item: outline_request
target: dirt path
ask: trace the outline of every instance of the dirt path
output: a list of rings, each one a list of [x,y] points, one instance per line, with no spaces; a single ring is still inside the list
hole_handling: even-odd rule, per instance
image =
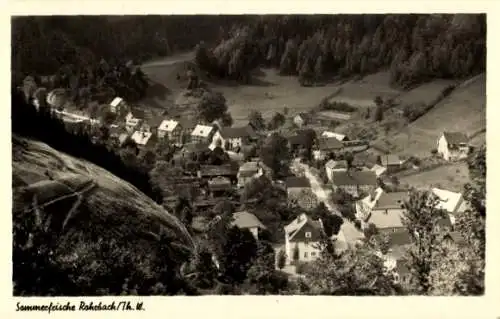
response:
[[[331,190],[325,188],[322,182],[319,177],[312,173],[309,166],[305,164],[301,163],[297,160],[294,160],[292,164],[295,168],[295,170],[299,170],[303,172],[305,177],[310,181],[312,190],[320,201],[323,201],[325,205],[332,213],[337,215],[343,218],[344,222],[341,227],[337,240],[344,243],[348,246],[352,247],[356,242],[358,240],[363,238],[364,234],[355,227],[353,223],[343,217],[338,209],[335,205],[330,198]]]

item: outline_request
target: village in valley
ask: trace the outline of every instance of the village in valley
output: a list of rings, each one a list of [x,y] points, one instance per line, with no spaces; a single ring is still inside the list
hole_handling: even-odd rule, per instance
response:
[[[262,117],[250,118],[246,125],[224,126],[217,121],[210,123],[150,114],[117,96],[110,101],[107,107],[113,121],[105,123],[88,115],[67,110],[58,99],[56,89],[47,95],[46,104],[72,129],[83,125],[106,130],[106,137],[114,147],[136,147],[138,153],[152,152],[159,146],[174,150],[169,155],[171,165],[182,167],[183,173],[170,180],[169,188],[185,190],[196,184],[197,195],[189,194],[194,210],[193,226],[204,232],[214,221],[195,212],[214,208],[219,202],[226,200],[236,205],[233,224],[242,229],[248,229],[258,241],[260,233],[268,231],[266,225],[252,211],[259,208],[240,200],[247,185],[262,179],[283,190],[286,204],[304,211],[283,227],[282,238],[275,239],[276,267],[293,275],[300,275],[302,266],[320,257],[322,247],[320,242],[325,230],[322,219],[309,213],[321,204],[331,214],[337,216],[336,225],[327,235],[339,251],[362,244],[368,233],[375,232],[387,235],[390,245],[382,258],[397,282],[407,279],[404,255],[405,246],[409,245],[410,237],[402,218],[411,185],[401,185],[397,176],[407,173],[419,173],[418,160],[380,151],[373,147],[368,140],[356,139],[334,131],[317,129],[325,126],[325,116],[300,113],[284,118],[283,126],[275,130],[266,129]],[[435,138],[437,147],[428,153],[441,165],[465,161],[472,147],[464,132],[444,132]],[[440,187],[427,187],[439,200],[439,207],[447,212],[447,218],[441,224],[449,230],[449,239],[458,243],[464,240],[458,232],[452,231],[456,215],[464,211],[467,207],[461,192]],[[267,165],[265,156],[256,156],[256,149],[272,137],[280,133],[292,157],[287,176],[280,175]],[[176,202],[177,194],[165,198],[165,205],[171,209]],[[41,103],[36,99],[32,102],[38,107]]]
[[[136,44],[125,47],[129,53],[118,59],[94,57],[88,64],[61,66],[55,74],[42,76],[19,71],[13,75],[20,99],[12,103],[16,152],[15,179],[19,185],[59,196],[57,170],[67,179],[92,180],[98,191],[90,191],[86,202],[81,192],[69,215],[80,205],[97,205],[78,216],[86,223],[104,226],[104,235],[119,238],[119,226],[127,243],[141,251],[158,248],[158,252],[130,264],[136,277],[123,275],[127,284],[102,288],[97,278],[95,286],[70,283],[67,291],[142,294],[208,294],[431,295],[482,294],[484,290],[485,147],[485,62],[480,58],[485,42],[481,18],[456,15],[424,15],[417,19],[388,15],[382,18],[341,18],[330,26],[328,17],[261,17],[230,25],[211,45],[197,39],[194,51],[189,41],[185,49],[143,57]],[[106,255],[81,254],[104,261],[100,271],[68,261],[72,252],[63,251],[60,267],[86,275],[113,272]],[[193,251],[186,262],[172,252],[173,272],[163,259],[164,242],[178,241]],[[47,151],[26,150],[37,139],[62,153],[59,164],[40,166]],[[96,20],[128,31],[127,20]],[[180,274],[182,285],[168,283],[177,290],[170,292],[164,278]],[[292,36],[291,30],[300,29],[309,22],[314,33]],[[38,188],[40,170],[45,170],[41,178],[56,188]],[[133,249],[117,240],[115,249],[125,254]],[[156,33],[159,48],[171,44]],[[70,164],[67,155],[91,164]],[[162,240],[164,224],[174,237]],[[400,39],[392,28],[408,34],[408,41]],[[100,176],[95,166],[117,176]],[[72,231],[81,235],[79,222],[73,221]],[[19,60],[30,61],[19,48]],[[147,262],[160,259],[158,269]],[[206,25],[220,25],[206,17]],[[474,45],[476,56],[466,50]],[[456,46],[461,40],[471,45]],[[456,33],[449,37],[446,27]],[[21,63],[19,69],[30,69]]]

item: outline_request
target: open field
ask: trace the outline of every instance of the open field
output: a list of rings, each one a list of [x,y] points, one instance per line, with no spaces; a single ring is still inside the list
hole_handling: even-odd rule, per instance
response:
[[[390,142],[394,147],[395,153],[406,154],[412,154],[418,156],[424,156],[428,155],[431,149],[436,147],[437,140],[443,131],[457,131],[466,133],[470,136],[486,128],[486,82],[485,75],[483,74],[472,79],[466,85],[460,86],[448,97],[439,103],[431,110],[421,117],[412,123],[405,129],[399,133],[389,138]],[[474,139],[473,143],[478,145],[484,142],[484,134],[478,134]]]
[[[301,87],[294,76],[279,76],[276,71],[264,69],[256,71],[251,84],[245,85],[216,81],[201,74],[201,78],[211,88],[222,92],[228,101],[229,109],[236,125],[246,120],[249,113],[253,110],[261,111],[265,119],[269,119],[276,112],[282,112],[286,106],[290,115],[309,110],[317,106],[323,98],[332,95],[330,101],[345,102],[360,109],[374,108],[373,100],[377,96],[394,98],[400,104],[397,108],[401,109],[406,105],[416,103],[429,103],[439,96],[444,88],[458,82],[439,79],[419,86],[409,91],[401,91],[391,87],[388,72],[379,72],[365,77],[361,79],[315,87]],[[484,73],[464,82],[449,96],[439,103],[426,114],[401,130],[402,119],[398,118],[385,120],[387,121],[401,122],[391,131],[385,133],[378,123],[369,124],[370,120],[360,120],[359,115],[337,128],[341,132],[354,122],[364,127],[372,126],[376,129],[379,139],[388,141],[391,152],[408,155],[427,156],[432,148],[435,148],[437,139],[443,130],[466,132],[471,135],[486,127],[485,105],[486,101],[485,87],[486,83]],[[172,109],[179,94],[183,92],[188,80],[183,77],[188,67],[197,67],[189,60],[193,56],[189,54],[183,54],[178,56],[145,64],[142,69],[154,83],[149,97],[143,104],[166,110]],[[484,134],[479,134],[474,139],[476,144],[481,144],[484,139]]]
[[[446,165],[430,170],[407,176],[401,177],[399,182],[418,188],[422,188],[435,187],[447,189],[453,191],[462,191],[464,183],[470,182],[468,170],[466,163],[462,162],[449,165]]]

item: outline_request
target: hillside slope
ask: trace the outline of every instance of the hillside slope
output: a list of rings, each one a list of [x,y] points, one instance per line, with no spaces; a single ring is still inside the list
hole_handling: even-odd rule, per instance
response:
[[[424,115],[415,121],[411,123],[402,131],[394,136],[387,138],[393,147],[393,151],[398,153],[411,154],[419,156],[426,156],[430,154],[430,150],[436,147],[437,140],[440,134],[444,131],[457,131],[466,133],[468,136],[473,137],[473,144],[479,145],[485,142],[486,119],[486,76],[484,73],[465,81],[458,85],[456,89],[446,98],[440,102]]]
[[[194,249],[194,242],[184,226],[173,216],[134,187],[103,169],[90,163],[64,154],[42,143],[13,136],[13,186],[13,218],[14,236],[13,275],[15,295],[56,295],[151,294],[175,294],[182,290],[178,275],[180,266],[188,260]]]

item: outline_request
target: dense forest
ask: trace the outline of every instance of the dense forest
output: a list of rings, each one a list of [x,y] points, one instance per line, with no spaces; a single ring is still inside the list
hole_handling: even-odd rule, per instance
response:
[[[223,32],[231,26],[252,19],[252,17],[238,16],[182,15],[161,16],[150,15],[146,16],[49,16],[13,17],[12,22],[12,69],[25,75],[34,73],[40,75],[54,74],[62,65],[74,65],[84,67],[99,62],[102,58],[112,64],[131,60],[138,62],[179,52],[191,50],[201,41],[213,42],[218,40]]]
[[[486,55],[486,15],[454,14],[421,14],[401,15],[389,14],[387,15],[321,15],[263,16],[253,22],[242,27],[233,27],[221,41],[213,47],[203,44],[197,46],[196,59],[201,68],[217,75],[245,81],[249,79],[250,72],[256,67],[264,65],[278,68],[282,75],[298,75],[301,85],[310,85],[337,77],[347,77],[366,74],[389,68],[392,83],[407,88],[433,78],[458,78],[472,75],[485,71]]]

